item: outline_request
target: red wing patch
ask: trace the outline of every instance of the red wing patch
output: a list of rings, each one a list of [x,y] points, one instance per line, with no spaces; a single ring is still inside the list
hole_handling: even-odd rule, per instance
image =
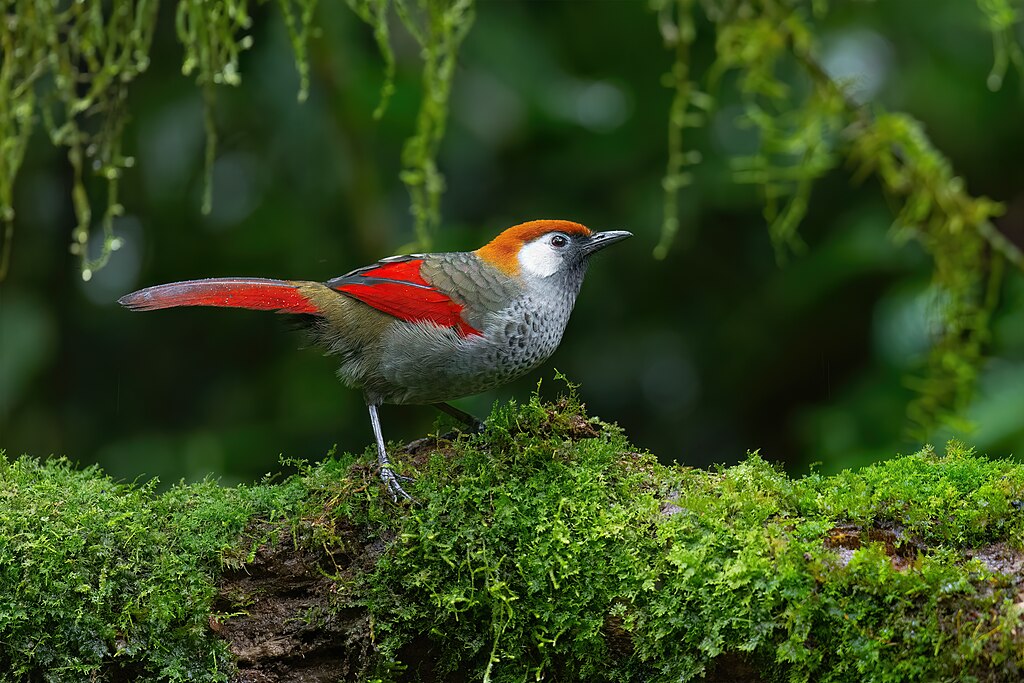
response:
[[[425,281],[419,272],[424,259],[405,260],[379,263],[374,266],[351,273],[328,283],[333,289],[344,293],[380,311],[409,322],[431,322],[439,326],[453,328],[463,337],[482,334],[462,319],[463,306]]]

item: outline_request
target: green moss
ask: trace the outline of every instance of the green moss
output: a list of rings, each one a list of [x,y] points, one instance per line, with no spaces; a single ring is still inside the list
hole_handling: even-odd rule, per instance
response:
[[[12,462],[0,457],[0,643],[0,680],[104,680],[118,672],[132,680],[223,680],[231,664],[224,644],[211,637],[208,620],[221,551],[235,542],[251,515],[282,505],[281,488],[224,489],[211,482],[175,487],[161,496],[154,496],[155,481],[140,486],[117,484],[94,469],[74,470],[65,459],[42,462],[25,457]]]
[[[377,659],[366,666],[383,680],[492,680],[681,681],[737,666],[766,681],[1018,681],[1024,660],[1018,575],[1024,563],[1024,468],[1014,462],[986,459],[953,442],[941,456],[930,449],[834,476],[788,477],[755,453],[737,466],[708,471],[659,465],[652,456],[636,452],[618,428],[587,417],[572,391],[554,406],[538,400],[496,407],[483,435],[464,435],[394,457],[417,481],[408,485],[419,504],[396,507],[381,492],[369,455],[331,457],[280,483],[224,490],[209,481],[156,495],[152,485],[118,485],[94,470],[75,471],[65,461],[0,460],[0,680],[225,679],[233,664],[209,623],[219,568],[226,563],[244,572],[261,547],[273,547],[276,559],[258,568],[285,567],[293,545],[324,591],[290,619],[261,622],[261,637],[278,621],[336,628],[340,614],[363,630],[346,636]],[[230,633],[233,615],[218,618]],[[232,611],[248,611],[242,595]]]
[[[572,670],[590,678],[603,669],[605,621],[613,599],[622,594],[621,583],[643,581],[640,552],[658,508],[653,496],[639,509],[634,491],[642,485],[650,457],[620,458],[628,443],[618,431],[609,429],[599,434],[590,422],[575,422],[575,429],[594,430],[595,438],[574,442],[567,434],[573,424],[550,420],[537,400],[523,407],[504,406],[492,416],[487,435],[458,441],[455,453],[432,455],[415,491],[424,503],[403,520],[397,545],[379,564],[374,605],[386,648],[416,633],[433,633],[451,668],[466,660],[478,662],[484,672],[515,671],[517,676],[552,668],[555,661],[573,661]],[[647,518],[647,528],[636,523],[639,517]],[[397,620],[391,606],[400,606]]]
[[[942,458],[929,450],[837,476],[789,479],[756,454],[737,466],[713,472],[659,466],[651,456],[636,454],[618,428],[586,418],[572,398],[555,408],[533,400],[527,406],[498,408],[484,437],[463,438],[429,460],[415,489],[423,503],[401,521],[397,544],[379,562],[371,605],[385,654],[401,658],[404,645],[426,633],[441,659],[439,680],[456,671],[487,680],[677,681],[695,679],[713,670],[722,655],[740,656],[767,679],[803,681],[971,680],[1011,680],[1021,662],[1022,641],[1007,628],[1016,618],[1014,581],[965,556],[965,548],[999,540],[1021,546],[1022,518],[1011,503],[1024,493],[1024,473],[1018,464],[981,458],[955,443]]]
[[[812,476],[803,480],[808,494],[802,508],[806,515],[820,514],[832,519],[847,519],[866,525],[890,522],[902,525],[909,535],[917,536],[928,545],[948,543],[971,546],[1003,539],[1020,547],[1024,541],[1024,518],[1011,503],[1019,498],[1024,487],[1024,471],[1018,463],[981,457],[962,444],[954,441],[949,444],[945,455],[939,457],[929,446],[917,453],[869,466],[855,472],[847,471],[833,477]]]
[[[991,662],[973,639],[973,630],[995,617],[1013,582],[964,561],[959,543],[993,539],[993,530],[1020,543],[1020,521],[1008,498],[1023,489],[1018,466],[989,462],[955,450],[943,459],[930,458],[928,451],[836,477],[811,477],[794,481],[783,478],[756,455],[723,473],[719,482],[702,476],[685,478],[679,504],[683,509],[659,526],[658,537],[670,548],[657,569],[660,589],[642,597],[634,616],[639,653],[657,663],[665,679],[688,679],[704,670],[721,652],[747,652],[773,668],[781,666],[785,679],[804,681],[849,681],[963,680],[974,667],[989,672]],[[853,547],[827,547],[851,518],[862,523]],[[949,633],[953,616],[967,603],[975,612],[968,632]],[[888,522],[902,525],[899,533],[864,533]],[[1003,477],[1012,467],[1014,477]]]

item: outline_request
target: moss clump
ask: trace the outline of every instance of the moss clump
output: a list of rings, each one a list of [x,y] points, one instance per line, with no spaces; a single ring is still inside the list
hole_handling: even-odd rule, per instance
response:
[[[400,520],[396,544],[379,562],[370,603],[385,654],[418,665],[417,674],[433,681],[455,675],[486,680],[678,681],[695,679],[740,660],[753,679],[802,681],[1017,680],[1024,644],[1015,630],[1017,580],[970,556],[967,548],[998,541],[1020,548],[1024,519],[1013,503],[1024,494],[1024,472],[1018,464],[982,459],[955,443],[942,458],[929,450],[833,477],[788,478],[755,454],[737,466],[712,472],[658,465],[651,456],[636,454],[619,429],[587,418],[572,397],[553,408],[534,399],[527,406],[503,406],[491,417],[486,435],[463,438],[428,459],[415,490],[424,503]]]
[[[1014,634],[1016,661],[1004,661],[977,638],[980,633],[1011,634],[997,625],[1017,616],[1006,600],[1014,595],[1016,580],[967,559],[963,544],[1004,539],[1019,547],[1023,520],[1010,503],[1024,491],[1024,479],[1019,465],[987,461],[955,447],[942,459],[927,451],[836,476],[789,480],[756,456],[715,476],[690,471],[679,478],[678,510],[658,525],[656,538],[669,550],[653,562],[659,589],[635,596],[630,620],[640,658],[658,664],[658,680],[689,679],[703,672],[722,653],[748,652],[768,677],[797,681],[1015,680],[1023,642]]]
[[[415,473],[416,506],[393,506],[381,492],[369,457],[329,458],[280,483],[225,490],[208,481],[156,495],[152,485],[118,485],[94,470],[74,471],[65,461],[0,460],[0,680],[250,680],[297,667],[363,680],[607,681],[754,680],[819,681],[1017,681],[1024,673],[1024,636],[1019,628],[1024,561],[1024,466],[975,455],[955,442],[941,456],[929,449],[840,475],[791,479],[754,453],[737,466],[710,471],[661,466],[649,455],[636,453],[618,428],[587,417],[572,393],[558,403],[499,406],[483,434],[431,440],[394,459]]]
[[[117,484],[93,468],[77,471],[65,460],[40,461],[26,457],[11,462],[0,456],[0,681],[154,680],[226,680],[231,664],[224,643],[212,637],[209,627],[210,607],[222,550],[236,542],[250,516],[284,504],[283,488],[224,489],[211,482],[175,487],[163,495],[154,495],[155,480],[141,486]]]
[[[596,680],[607,665],[606,633],[614,602],[631,594],[647,579],[651,530],[659,509],[655,495],[637,496],[647,484],[652,457],[622,454],[630,450],[621,432],[586,420],[575,405],[564,405],[554,414],[535,400],[525,406],[505,405],[491,417],[486,435],[460,439],[449,452],[432,454],[418,480],[415,494],[424,501],[402,521],[397,544],[379,563],[373,604],[386,650],[397,655],[399,646],[417,634],[430,634],[442,656],[439,673],[468,666],[479,669],[478,675],[518,678],[562,667],[582,680]]]
[[[955,547],[972,546],[1004,539],[1019,547],[1024,543],[1024,516],[1019,511],[1021,494],[1024,489],[1024,469],[1016,461],[992,460],[977,455],[962,443],[952,440],[943,455],[936,454],[930,445],[919,452],[830,477],[811,476],[801,480],[803,491],[801,510],[806,515],[822,515],[832,519],[847,519],[865,526],[890,524],[901,525],[907,537],[916,537],[929,546],[951,544]]]

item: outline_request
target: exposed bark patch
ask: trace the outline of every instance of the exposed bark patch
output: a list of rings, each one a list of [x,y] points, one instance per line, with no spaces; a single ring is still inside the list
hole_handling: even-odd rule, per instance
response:
[[[716,658],[703,679],[704,683],[761,683],[765,680],[761,675],[758,669],[752,662],[748,655],[742,654],[725,653]]]
[[[668,500],[666,500],[661,502],[660,507],[660,512],[663,517],[668,517],[685,512],[684,508]],[[674,500],[678,500],[677,496]]]
[[[1011,547],[1006,542],[1000,542],[969,551],[964,556],[969,559],[977,559],[990,571],[1003,574],[1010,574],[1020,576],[1024,570],[1024,553]]]
[[[901,571],[909,568],[919,554],[925,551],[926,547],[917,539],[906,534],[904,527],[898,524],[883,522],[875,526],[865,528],[855,524],[842,524],[830,529],[824,540],[825,547],[835,550],[840,560],[840,566],[845,567],[850,561],[855,551],[869,543],[881,543],[890,559],[894,568]]]
[[[329,550],[304,548],[301,538],[297,549],[289,533],[280,533],[277,540],[261,544],[252,561],[239,568],[225,571],[221,578],[215,613],[224,616],[211,618],[211,628],[229,643],[231,652],[237,659],[237,671],[232,679],[236,683],[331,683],[365,678],[373,651],[371,627],[365,607],[350,604],[339,592],[346,583],[343,577],[349,575],[354,579],[371,570],[383,548],[383,541],[365,539],[365,531],[354,529],[335,529],[344,541]]]
[[[618,660],[626,659],[634,654],[634,647],[632,635],[624,626],[624,621],[622,617],[609,614],[605,616],[602,630],[611,656]]]

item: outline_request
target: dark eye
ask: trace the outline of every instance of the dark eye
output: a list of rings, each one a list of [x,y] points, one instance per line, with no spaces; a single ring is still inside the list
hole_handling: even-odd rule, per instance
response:
[[[562,235],[554,235],[550,241],[551,245],[557,248],[561,248],[565,247],[568,243],[568,238]]]

